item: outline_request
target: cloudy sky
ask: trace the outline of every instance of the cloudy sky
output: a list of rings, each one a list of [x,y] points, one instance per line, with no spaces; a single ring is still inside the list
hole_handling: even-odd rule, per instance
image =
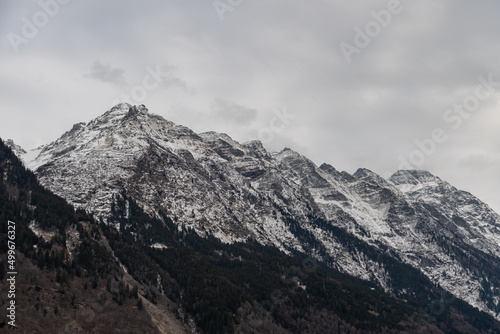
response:
[[[401,168],[426,169],[458,187],[471,192],[500,212],[500,136],[500,47],[499,2],[454,0],[433,1],[389,0],[380,1],[294,0],[189,0],[150,1],[44,0],[40,1],[0,1],[0,138],[10,138],[27,149],[55,140],[75,123],[94,119],[119,101],[146,105],[150,111],[199,132],[213,130],[226,133],[240,141],[260,138],[271,151],[289,147],[309,157],[317,164],[325,162],[352,173],[359,167],[365,167],[385,176]]]

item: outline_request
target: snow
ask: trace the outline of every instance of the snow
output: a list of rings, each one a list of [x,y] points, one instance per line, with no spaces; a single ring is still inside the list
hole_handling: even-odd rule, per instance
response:
[[[284,252],[300,251],[318,259],[317,250],[309,250],[287,223],[290,217],[303,229],[311,233],[335,260],[335,268],[360,278],[377,282],[384,290],[390,291],[390,273],[378,263],[371,260],[363,253],[351,252],[328,230],[313,224],[313,218],[321,218],[349,232],[374,247],[386,246],[406,263],[420,270],[435,283],[478,308],[496,316],[479,297],[483,273],[473,272],[433,242],[432,236],[440,236],[448,240],[460,240],[472,248],[500,259],[500,216],[470,194],[458,190],[426,171],[399,171],[386,181],[372,171],[362,169],[355,173],[359,178],[324,166],[320,169],[310,160],[289,149],[269,154],[258,140],[241,144],[224,134],[209,132],[199,134],[148,112],[143,105],[135,108],[127,104],[120,104],[87,124],[79,124],[56,141],[26,154],[24,158],[44,185],[76,206],[83,208],[106,221],[109,216],[112,203],[125,190],[151,217],[163,210],[181,226],[194,230],[200,235],[211,234],[227,244],[252,238],[263,244],[275,246]],[[168,247],[160,242],[150,246],[159,249]],[[438,218],[429,207],[440,213]],[[467,223],[462,227],[458,217]]]
[[[155,243],[150,246],[151,248],[160,249],[168,249],[168,246],[165,245],[161,243]]]

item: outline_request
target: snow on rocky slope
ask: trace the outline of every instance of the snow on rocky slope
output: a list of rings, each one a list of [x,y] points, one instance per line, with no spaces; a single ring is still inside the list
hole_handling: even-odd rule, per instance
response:
[[[298,153],[288,149],[271,154],[257,141],[238,143],[226,135],[213,132],[199,134],[148,112],[145,107],[120,104],[88,123],[79,123],[57,140],[37,150],[41,152],[34,158],[18,150],[25,157],[27,166],[36,172],[42,184],[78,207],[84,208],[107,222],[113,203],[123,194],[139,203],[151,216],[160,217],[165,214],[178,224],[193,229],[202,236],[210,234],[226,242],[246,241],[252,239],[264,244],[274,245],[287,253],[298,251],[309,255],[352,275],[376,282],[387,290],[393,290],[393,272],[366,249],[375,249],[419,270],[434,282],[460,298],[500,319],[500,216],[472,195],[457,189],[426,171],[399,171],[387,180],[366,169],[360,169],[352,175],[325,164],[319,167]],[[347,235],[351,242],[361,242],[368,247],[352,247],[345,239]]]

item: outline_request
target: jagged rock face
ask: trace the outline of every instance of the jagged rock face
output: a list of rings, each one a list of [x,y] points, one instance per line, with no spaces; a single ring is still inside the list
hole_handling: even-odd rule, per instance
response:
[[[495,256],[500,256],[500,223],[499,216],[485,204],[471,194],[467,192],[459,190],[447,183],[427,172],[411,171],[400,171],[391,177],[390,181],[413,202],[419,202],[431,213],[440,215],[436,219],[451,222],[450,227],[455,236],[471,246],[477,248],[486,253]]]
[[[143,206],[149,214],[156,216],[159,211],[165,212],[178,223],[194,229],[202,235],[209,233],[227,242],[242,241],[252,238],[264,243],[279,245],[283,249],[301,249],[300,243],[285,226],[285,218],[290,216],[305,223],[309,216],[316,216],[313,199],[280,175],[271,162],[271,158],[260,143],[238,144],[226,135],[211,133],[199,135],[185,127],[176,125],[158,116],[149,114],[144,106],[136,107],[122,103],[88,124],[80,123],[55,142],[45,147],[29,167],[36,169],[41,182],[76,206],[85,208],[106,220],[114,199],[124,191]],[[284,208],[283,212],[277,211],[276,207]]]
[[[26,154],[27,152],[20,146],[14,143],[14,141],[10,139],[9,139],[5,141],[5,145],[11,149],[18,157]]]
[[[387,181],[369,170],[361,169],[351,176],[344,172],[340,173],[330,166],[324,164],[319,168],[312,167],[312,163],[300,155],[283,152],[276,156],[281,168],[298,183],[308,187],[319,207],[329,220],[374,246],[380,245],[387,246],[397,254],[401,260],[420,270],[432,280],[466,301],[498,317],[499,292],[500,282],[497,276],[500,272],[499,247],[500,243],[499,216],[483,203],[470,194],[456,189],[428,172],[422,171],[398,171]],[[325,187],[325,181],[331,185]],[[495,282],[493,289],[490,282]]]
[[[201,235],[211,234],[226,242],[245,241],[251,238],[265,244],[271,244],[286,252],[299,251],[324,261],[329,265],[360,278],[375,281],[387,290],[393,291],[392,272],[365,250],[370,247],[418,269],[433,281],[469,303],[498,317],[500,289],[500,217],[471,194],[456,189],[428,172],[418,171],[398,171],[388,180],[366,169],[360,169],[352,175],[325,164],[318,167],[310,160],[289,149],[270,155],[258,141],[240,144],[226,135],[213,132],[199,134],[148,112],[145,107],[120,104],[87,124],[80,122],[56,141],[39,149],[40,154],[27,165],[36,171],[41,183],[76,206],[85,208],[105,220],[109,218],[113,204],[123,192],[140,204],[149,215],[159,217],[165,213],[178,224],[194,229]],[[351,247],[337,231],[347,232],[367,247]]]

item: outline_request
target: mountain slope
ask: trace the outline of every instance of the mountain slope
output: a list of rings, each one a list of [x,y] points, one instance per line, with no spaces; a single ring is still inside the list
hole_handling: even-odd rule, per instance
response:
[[[427,301],[405,301],[389,296],[372,284],[340,273],[310,259],[288,256],[274,248],[262,246],[254,242],[225,244],[212,237],[202,238],[192,231],[180,228],[165,216],[162,221],[150,217],[125,193],[113,206],[109,221],[119,227],[121,233],[109,225],[99,224],[80,211],[75,211],[61,199],[39,186],[33,174],[26,170],[0,139],[0,200],[1,232],[6,231],[5,219],[15,219],[18,225],[19,253],[18,311],[20,333],[52,332],[57,333],[110,332],[131,333],[227,333],[401,333],[444,333],[461,331],[472,333],[500,332],[500,324],[488,316],[453,298],[420,277],[422,292],[434,301],[446,303],[446,309],[438,312],[427,308]],[[148,242],[160,237],[164,247],[149,247]]]
[[[150,303],[142,296],[145,287],[127,275],[116,261],[113,252],[109,247],[101,230],[90,216],[81,211],[76,211],[62,199],[40,186],[34,174],[26,169],[11,150],[0,140],[0,233],[7,236],[9,221],[15,222],[15,258],[7,271],[7,248],[7,238],[0,238],[0,288],[5,294],[2,298],[2,307],[0,313],[0,327],[5,334],[11,330],[17,333],[113,333],[161,333],[158,325],[150,319],[155,307],[144,306],[144,310],[137,306]],[[170,319],[167,333],[188,333],[187,327],[178,320],[173,312],[163,312],[162,318]],[[14,299],[16,308],[15,329],[7,323],[13,319],[6,317],[7,303]],[[7,299],[7,291],[13,287],[6,282],[10,271],[15,271],[15,297]]]
[[[281,169],[287,171],[290,178],[308,188],[327,218],[341,228],[354,234],[371,245],[383,245],[395,253],[404,262],[420,270],[435,283],[439,284],[458,297],[498,317],[499,311],[499,269],[500,261],[498,256],[499,234],[498,225],[500,217],[488,207],[470,194],[462,192],[424,171],[398,171],[387,181],[367,169],[360,169],[352,176],[344,172],[340,173],[328,165],[323,165],[319,168],[303,157],[295,153],[282,152],[275,156],[280,162]],[[421,182],[430,182],[425,186]]]
[[[41,183],[76,206],[94,213],[97,218],[120,227],[114,219],[113,207],[123,202],[125,219],[130,206],[129,200],[137,203],[149,217],[172,220],[178,227],[194,231],[201,236],[213,236],[227,243],[256,241],[264,245],[274,246],[288,254],[306,254],[338,270],[363,279],[375,282],[385,290],[406,299],[416,295],[418,289],[411,280],[400,275],[401,268],[414,268],[451,293],[499,319],[500,257],[498,244],[500,217],[472,195],[457,190],[429,173],[420,171],[398,171],[387,181],[367,169],[360,169],[353,176],[325,164],[319,167],[305,157],[288,149],[270,155],[258,141],[240,144],[226,135],[212,132],[199,134],[149,113],[145,107],[120,104],[87,124],[79,123],[55,142],[45,146],[34,160],[26,163],[37,173]],[[163,240],[150,240],[151,245],[161,244]]]

